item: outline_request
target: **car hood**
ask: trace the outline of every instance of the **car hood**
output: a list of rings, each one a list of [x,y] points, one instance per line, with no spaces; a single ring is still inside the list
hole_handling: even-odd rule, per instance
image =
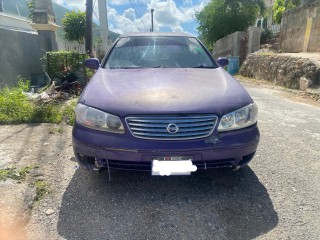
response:
[[[130,115],[143,114],[162,114],[213,113],[221,115],[242,107],[252,102],[252,99],[238,81],[221,68],[209,69],[174,69],[166,68],[144,69],[104,69],[100,68],[88,84],[80,98],[79,102],[122,117]]]

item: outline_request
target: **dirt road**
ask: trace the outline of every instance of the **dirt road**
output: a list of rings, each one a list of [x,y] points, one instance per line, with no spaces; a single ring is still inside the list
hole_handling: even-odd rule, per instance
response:
[[[72,161],[71,128],[66,126],[59,127],[45,124],[35,125],[0,126],[1,149],[1,168],[12,161],[21,166],[35,162],[39,168],[32,172],[28,181],[34,178],[44,179],[50,185],[51,193],[35,204],[24,234],[29,239],[211,239],[319,239],[320,231],[320,108],[291,100],[283,96],[280,90],[250,86],[246,87],[259,106],[259,125],[261,133],[261,142],[257,153],[249,167],[238,172],[210,171],[195,174],[189,177],[170,177],[166,178],[152,177],[147,174],[111,171],[112,181],[108,183],[107,174],[94,175],[77,168],[77,164]],[[0,190],[5,188],[2,182]]]

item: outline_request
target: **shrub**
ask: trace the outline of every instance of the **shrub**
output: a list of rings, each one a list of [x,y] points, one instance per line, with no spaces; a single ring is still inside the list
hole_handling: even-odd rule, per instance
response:
[[[272,39],[273,35],[272,31],[271,31],[268,29],[263,29],[261,33],[261,38],[260,40],[261,44],[265,44],[268,40]]]
[[[73,78],[84,84],[88,80],[89,80],[92,75],[92,70],[85,67],[84,62],[89,57],[85,54],[76,52],[62,51],[58,51],[56,52],[48,52],[43,59],[45,63],[45,71],[47,72],[51,79],[57,78],[62,81],[67,80],[71,82]],[[83,76],[84,80],[74,78],[75,77],[74,73],[79,73]]]

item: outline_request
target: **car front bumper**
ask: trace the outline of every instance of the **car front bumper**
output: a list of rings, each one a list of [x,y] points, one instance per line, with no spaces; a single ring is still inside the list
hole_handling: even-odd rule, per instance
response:
[[[123,134],[115,134],[98,131],[86,128],[75,123],[73,130],[73,147],[76,159],[80,164],[90,170],[99,170],[106,167],[118,169],[133,170],[151,171],[152,160],[159,156],[191,156],[193,164],[199,169],[218,168],[224,167],[229,168],[239,168],[249,163],[253,157],[258,146],[260,136],[257,124],[244,129],[221,133],[215,131],[209,138],[191,140],[171,141],[146,140],[133,137],[130,132]]]

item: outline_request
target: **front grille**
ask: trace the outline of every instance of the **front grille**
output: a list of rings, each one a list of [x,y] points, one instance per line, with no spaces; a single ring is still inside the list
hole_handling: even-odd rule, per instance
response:
[[[216,115],[188,115],[180,116],[177,115],[173,116],[145,116],[127,117],[126,120],[129,129],[133,136],[144,139],[165,140],[178,140],[195,139],[208,137],[213,131],[218,119]]]

